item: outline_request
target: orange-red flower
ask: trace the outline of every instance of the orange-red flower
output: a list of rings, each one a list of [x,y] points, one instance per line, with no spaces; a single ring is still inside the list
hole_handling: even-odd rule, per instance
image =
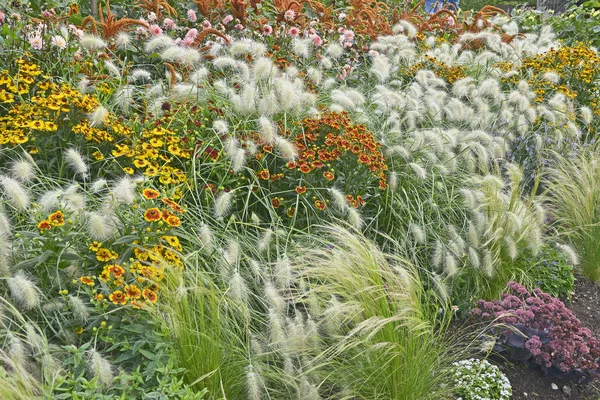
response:
[[[326,203],[320,200],[316,200],[315,203],[314,202],[316,208],[320,210],[324,210],[327,206]]]
[[[259,172],[259,177],[264,180],[268,180],[270,176],[270,173],[268,169],[264,169]]]
[[[160,220],[162,216],[161,211],[157,208],[152,207],[146,210],[144,214],[144,219],[149,222],[154,222]]]
[[[274,208],[278,208],[280,206],[280,202],[281,202],[279,198],[273,198],[271,201],[272,205]]]
[[[300,168],[301,172],[305,173],[305,174],[310,172],[311,170],[311,168],[309,164],[305,162],[304,162],[300,165],[299,170]]]
[[[140,298],[142,293],[140,289],[135,285],[125,285],[124,290],[127,296],[131,299],[138,299]]]
[[[185,209],[179,205],[179,204],[172,200],[168,198],[162,198],[163,203],[167,204],[171,209],[177,212],[181,213],[185,212]]]
[[[307,189],[306,190],[306,186],[297,186],[295,190],[298,194],[302,194],[306,193]]]
[[[166,220],[167,224],[168,224],[173,227],[177,227],[181,225],[181,221],[180,218],[174,215],[170,215]]]
[[[104,262],[108,261],[112,259],[112,256],[111,251],[105,248],[100,248],[96,253],[96,257],[98,261]]]
[[[91,277],[87,276],[83,276],[79,278],[80,282],[81,282],[89,286],[93,286],[94,285],[94,281]]]
[[[295,215],[296,209],[295,207],[291,207],[286,209],[286,215],[291,218]]]
[[[125,272],[124,268],[119,265],[115,264],[110,264],[112,265],[107,265],[105,268],[111,273],[113,274],[115,278],[120,278]]]
[[[157,294],[153,291],[147,288],[143,290],[142,294],[145,300],[149,301],[151,303],[155,303],[157,300]]]
[[[46,220],[42,221],[38,224],[38,229],[42,232],[46,231],[47,230],[51,229],[52,225]]]
[[[327,171],[323,173],[324,178],[330,181],[334,179],[335,177],[335,176],[332,172],[328,171]]]
[[[145,198],[149,200],[157,198],[160,194],[159,192],[155,190],[150,188],[145,188],[142,193],[144,197]]]
[[[115,305],[120,304],[124,305],[126,304],[128,299],[126,294],[119,290],[115,291],[109,295],[109,300],[115,304]]]

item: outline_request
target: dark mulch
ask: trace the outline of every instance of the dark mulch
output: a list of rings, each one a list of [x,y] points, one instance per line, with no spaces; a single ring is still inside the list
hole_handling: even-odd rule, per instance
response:
[[[583,385],[578,385],[571,382],[566,382],[549,376],[545,376],[539,368],[533,369],[520,364],[500,362],[499,366],[507,376],[513,387],[513,400],[533,399],[538,400],[563,400],[567,399],[586,400],[600,400],[600,383],[594,383]],[[600,337],[600,286],[582,277],[578,277],[575,284],[575,294],[572,300],[568,305],[582,322],[583,326],[588,327],[596,337]],[[553,383],[558,387],[557,391],[551,388]],[[571,394],[565,394],[570,389]]]

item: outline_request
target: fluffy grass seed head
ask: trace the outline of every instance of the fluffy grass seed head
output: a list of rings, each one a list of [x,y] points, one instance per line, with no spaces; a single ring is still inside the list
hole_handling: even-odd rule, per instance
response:
[[[67,163],[75,173],[81,175],[82,177],[86,177],[88,173],[89,169],[88,165],[85,161],[83,157],[80,152],[72,148],[67,150],[64,156],[65,160]]]
[[[18,303],[27,310],[31,309],[38,306],[40,302],[39,290],[33,282],[27,277],[23,271],[18,271],[13,277],[6,279],[12,296],[15,300]]]
[[[226,216],[229,212],[231,208],[232,204],[233,192],[227,192],[223,191],[215,200],[214,209],[214,214],[215,218],[222,218]]]
[[[135,184],[129,176],[125,176],[115,182],[111,189],[112,198],[116,203],[132,204],[135,199]]]
[[[112,367],[107,359],[104,358],[99,352],[94,349],[88,350],[88,367],[89,371],[97,380],[101,384],[106,387],[111,387],[113,380],[113,374]]]
[[[88,34],[84,34],[79,43],[81,47],[87,50],[95,50],[104,48],[108,45],[103,39],[95,35]]]
[[[21,182],[28,182],[32,180],[36,176],[35,172],[35,168],[33,164],[27,160],[23,159],[18,160],[11,163],[10,169],[12,177],[16,179]]]
[[[93,127],[99,127],[103,126],[105,120],[108,115],[108,111],[104,106],[100,105],[93,112],[88,115],[88,119],[90,120],[90,126]]]
[[[28,209],[31,203],[29,194],[25,187],[21,185],[18,181],[12,178],[5,176],[0,175],[0,186],[2,186],[3,191],[8,198],[12,206],[18,210],[22,211]]]

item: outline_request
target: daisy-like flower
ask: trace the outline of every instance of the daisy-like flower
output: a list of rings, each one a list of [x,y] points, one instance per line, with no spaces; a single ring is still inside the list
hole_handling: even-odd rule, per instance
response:
[[[291,9],[288,9],[284,14],[284,18],[289,21],[291,21],[295,19],[296,15],[295,11]]]
[[[273,30],[273,28],[269,25],[264,25],[263,28],[263,35],[266,36],[270,36],[272,34]]]
[[[298,37],[300,33],[300,32],[299,28],[295,27],[291,27],[288,31],[288,34],[293,37]]]
[[[273,198],[271,201],[272,205],[274,208],[278,208],[280,206],[281,200],[278,198]]]
[[[51,42],[52,46],[57,47],[60,49],[65,49],[67,45],[67,43],[65,39],[61,36],[60,35],[56,35],[51,38]]]
[[[38,224],[38,228],[43,234],[43,232],[48,230],[51,229],[52,225],[46,220],[42,221]]]
[[[305,193],[307,189],[306,190],[306,186],[297,186],[295,190],[298,194],[303,194]]]
[[[149,30],[152,35],[155,36],[161,35],[163,31],[162,32],[162,28],[156,24],[153,24],[149,26]]]
[[[180,218],[174,215],[170,215],[166,220],[167,224],[168,224],[173,227],[177,227],[180,226],[181,223]]]
[[[126,304],[128,299],[126,294],[119,290],[115,291],[109,295],[109,300],[115,304],[115,305],[122,304],[120,305],[124,305]]]
[[[87,276],[83,276],[79,278],[79,281],[84,284],[89,286],[93,286],[94,285],[94,281],[92,277]]]
[[[327,171],[323,173],[323,176],[329,181],[333,180],[335,177],[335,176],[332,172],[328,171]]]
[[[38,35],[31,35],[33,36],[29,36],[28,40],[32,48],[36,50],[41,50],[43,46],[43,42],[42,38]]]
[[[316,208],[320,210],[324,210],[327,206],[326,203],[320,200],[316,200],[315,203],[314,202]]]
[[[321,37],[315,34],[314,33],[311,37],[311,39],[313,43],[316,47],[320,47],[322,45],[323,41]]]
[[[142,193],[144,198],[148,199],[149,200],[154,199],[160,196],[160,194],[159,192],[155,190],[150,188],[145,188]]]
[[[158,221],[160,220],[162,216],[161,211],[157,208],[150,208],[145,211],[144,215],[144,219],[149,222],[153,222]]]
[[[141,297],[142,293],[140,289],[135,285],[125,285],[124,290],[125,294],[131,299],[138,299]]]
[[[176,24],[175,23],[172,19],[168,18],[165,18],[163,22],[166,29],[174,29],[176,28]]]
[[[157,294],[153,291],[150,289],[147,288],[143,290],[142,295],[144,299],[151,303],[155,303],[157,300]]]

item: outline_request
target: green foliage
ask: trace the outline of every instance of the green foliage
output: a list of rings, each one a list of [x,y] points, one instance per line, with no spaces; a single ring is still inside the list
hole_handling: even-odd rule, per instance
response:
[[[574,268],[572,264],[573,260],[570,260],[567,254],[561,248],[554,246],[544,245],[539,254],[534,262],[529,261],[531,265],[528,273],[528,277],[531,282],[531,287],[538,287],[543,291],[555,297],[566,298],[570,298],[573,292],[574,284]]]

